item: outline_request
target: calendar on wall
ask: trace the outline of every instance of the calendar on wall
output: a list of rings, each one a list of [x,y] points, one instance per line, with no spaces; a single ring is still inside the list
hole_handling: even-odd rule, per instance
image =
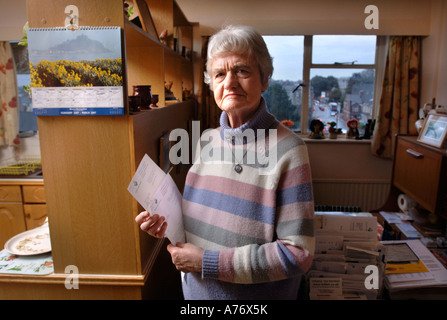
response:
[[[71,30],[64,28],[32,28],[28,30],[28,39],[33,113],[38,116],[71,115],[124,115],[123,72],[121,34],[120,27],[81,27],[76,30]]]

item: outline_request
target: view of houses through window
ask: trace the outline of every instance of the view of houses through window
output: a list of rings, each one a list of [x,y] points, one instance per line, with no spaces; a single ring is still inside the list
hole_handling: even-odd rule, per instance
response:
[[[297,131],[308,132],[309,124],[312,119],[320,119],[325,125],[326,133],[331,122],[335,122],[337,128],[341,128],[346,132],[348,119],[356,118],[359,122],[361,132],[368,119],[372,119],[376,66],[375,62],[376,44],[376,36],[342,36],[263,36],[273,58],[274,72],[268,89],[263,95],[271,112],[280,120],[290,120],[294,122],[292,129]]]

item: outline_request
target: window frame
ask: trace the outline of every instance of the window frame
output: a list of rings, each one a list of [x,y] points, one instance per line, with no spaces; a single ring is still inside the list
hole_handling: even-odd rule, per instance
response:
[[[301,124],[300,125],[301,129],[295,131],[295,132],[304,136],[308,134],[309,130],[308,126],[310,102],[309,100],[310,82],[310,74],[312,69],[367,69],[374,70],[374,90],[373,94],[374,100],[371,118],[376,120],[378,112],[380,97],[382,89],[383,69],[384,69],[388,37],[376,35],[374,63],[370,64],[349,64],[331,63],[327,64],[321,63],[313,63],[312,59],[313,51],[313,37],[318,35],[299,35],[295,34],[295,36],[303,36],[303,68],[301,94],[302,101],[301,102],[302,107],[300,117]],[[335,34],[330,36],[348,36],[351,34]],[[278,36],[284,36],[282,35],[275,35]]]
[[[314,35],[304,35],[304,42],[303,65],[303,75],[302,100],[301,121],[301,134],[305,135],[309,133],[309,129],[307,125],[308,121],[310,104],[309,106],[310,76],[311,69],[371,69],[375,70],[374,97],[373,111],[372,118],[375,119],[377,114],[378,105],[377,101],[378,95],[378,89],[380,84],[379,79],[378,61],[381,53],[379,49],[381,44],[380,37],[376,35],[375,55],[374,64],[329,64],[313,63],[312,59],[313,43],[313,39]]]

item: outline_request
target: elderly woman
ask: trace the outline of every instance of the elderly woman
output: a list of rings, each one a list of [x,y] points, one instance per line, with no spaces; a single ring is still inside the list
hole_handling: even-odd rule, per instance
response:
[[[225,160],[220,163],[203,161],[193,164],[186,179],[182,205],[187,242],[168,246],[172,261],[178,269],[184,273],[182,285],[185,299],[296,299],[302,274],[310,267],[314,251],[313,220],[313,200],[310,168],[306,146],[300,138],[280,123],[269,112],[261,95],[268,87],[268,83],[273,71],[272,61],[262,36],[251,27],[241,26],[228,26],[213,36],[209,42],[207,66],[210,87],[213,91],[216,103],[222,111],[218,139],[211,141],[213,150],[230,150],[231,162]],[[136,219],[141,229],[156,237],[163,237],[167,226],[163,217],[142,212]],[[266,164],[261,161],[247,161],[250,154],[264,152],[256,143],[263,138],[269,153],[276,154],[275,166],[266,172],[259,171]],[[250,130],[256,134],[244,134]],[[271,139],[273,131],[275,139]],[[238,158],[236,150],[240,150]]]

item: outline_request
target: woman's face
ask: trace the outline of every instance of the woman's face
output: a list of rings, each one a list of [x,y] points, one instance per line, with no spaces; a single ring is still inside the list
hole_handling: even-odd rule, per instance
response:
[[[255,112],[259,105],[261,97],[261,93],[267,89],[267,85],[263,85],[259,68],[257,63],[252,59],[248,57],[236,54],[227,54],[216,57],[212,62],[211,69],[211,74],[215,100],[220,109],[227,112],[231,127],[238,127],[249,120]]]

